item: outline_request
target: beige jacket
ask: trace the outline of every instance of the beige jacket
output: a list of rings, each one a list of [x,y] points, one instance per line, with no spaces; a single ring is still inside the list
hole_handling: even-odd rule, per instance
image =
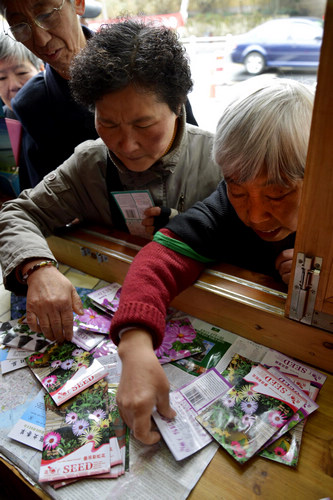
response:
[[[25,293],[26,289],[15,278],[14,269],[27,258],[54,258],[44,238],[77,218],[83,223],[110,226],[112,222],[106,183],[106,170],[108,150],[101,139],[87,141],[76,147],[73,155],[54,171],[48,174],[35,188],[23,191],[17,199],[5,203],[0,213],[0,258],[5,286],[16,293]],[[176,209],[180,211],[186,210],[197,201],[205,198],[214,191],[221,178],[220,169],[211,158],[213,134],[186,123],[183,116],[174,145],[169,153],[147,171],[142,173],[132,173],[121,165],[117,165],[124,189],[149,189],[156,205]]]

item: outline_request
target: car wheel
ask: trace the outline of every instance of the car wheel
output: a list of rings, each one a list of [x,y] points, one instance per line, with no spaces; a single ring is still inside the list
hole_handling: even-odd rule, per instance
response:
[[[247,72],[252,75],[257,75],[261,73],[264,69],[265,67],[265,60],[263,56],[258,52],[250,52],[246,57],[244,61],[244,65]]]

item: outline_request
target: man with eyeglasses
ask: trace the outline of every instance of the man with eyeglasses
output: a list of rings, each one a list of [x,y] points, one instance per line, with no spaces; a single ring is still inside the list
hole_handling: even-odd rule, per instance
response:
[[[38,182],[48,173],[64,162],[73,152],[74,148],[83,141],[98,138],[94,123],[94,115],[72,99],[68,83],[70,65],[74,56],[86,45],[87,41],[93,34],[88,28],[80,24],[80,16],[85,12],[85,0],[0,0],[0,12],[9,24],[6,34],[25,46],[46,63],[46,70],[30,80],[12,101],[13,110],[26,131],[22,147],[28,169],[34,170],[39,176]],[[188,100],[186,106],[187,122],[197,125]]]

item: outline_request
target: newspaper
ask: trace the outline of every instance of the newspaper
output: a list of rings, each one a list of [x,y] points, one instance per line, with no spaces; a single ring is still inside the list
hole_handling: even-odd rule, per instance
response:
[[[41,452],[9,438],[8,434],[16,422],[20,419],[40,390],[40,386],[28,368],[25,368],[0,377],[0,383],[2,394],[2,409],[0,421],[0,453],[30,478],[31,484],[37,485],[54,500],[82,500],[82,498],[116,499],[155,500],[186,499],[213,457],[218,448],[217,444],[213,442],[197,453],[181,462],[176,462],[168,448],[163,441],[151,446],[146,446],[131,437],[130,442],[130,470],[117,479],[84,479],[55,491],[51,486],[45,483],[38,484],[41,459]],[[170,373],[171,383],[176,388],[187,383],[193,377],[175,367],[166,367],[166,372]]]

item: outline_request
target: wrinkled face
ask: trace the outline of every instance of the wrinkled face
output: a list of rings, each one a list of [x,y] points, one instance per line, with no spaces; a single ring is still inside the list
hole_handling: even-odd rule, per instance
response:
[[[56,71],[64,77],[68,78],[68,74],[69,66],[73,58],[85,45],[86,41],[80,25],[78,15],[83,14],[85,6],[85,0],[75,0],[73,5],[69,0],[65,0],[63,7],[58,13],[56,26],[51,29],[46,30],[36,25],[33,20],[46,18],[51,13],[53,8],[59,8],[62,4],[62,0],[7,0],[6,5],[6,17],[7,21],[10,26],[18,25],[25,22],[29,24],[31,28],[31,37],[23,43],[28,49],[45,62],[49,63]]]
[[[165,103],[158,102],[156,95],[152,93],[137,92],[133,87],[129,86],[122,90],[107,94],[101,99],[95,103],[95,122],[96,130],[107,146],[122,162],[130,170],[136,172],[142,172],[150,168],[166,151],[173,137],[177,115],[170,110],[169,106]]]
[[[240,184],[235,183],[230,179],[226,180],[227,186],[228,197],[238,216],[246,225],[253,229],[258,236],[266,241],[279,241],[296,231],[298,218],[298,212],[300,203],[303,180],[299,180],[288,186],[283,186],[276,184],[267,184],[267,175],[260,175],[256,179]]]
[[[14,59],[10,58],[6,59],[0,60],[0,96],[4,103],[11,109],[10,101],[29,79],[39,72],[34,65],[29,61],[19,62]],[[42,65],[40,69],[42,69]]]

